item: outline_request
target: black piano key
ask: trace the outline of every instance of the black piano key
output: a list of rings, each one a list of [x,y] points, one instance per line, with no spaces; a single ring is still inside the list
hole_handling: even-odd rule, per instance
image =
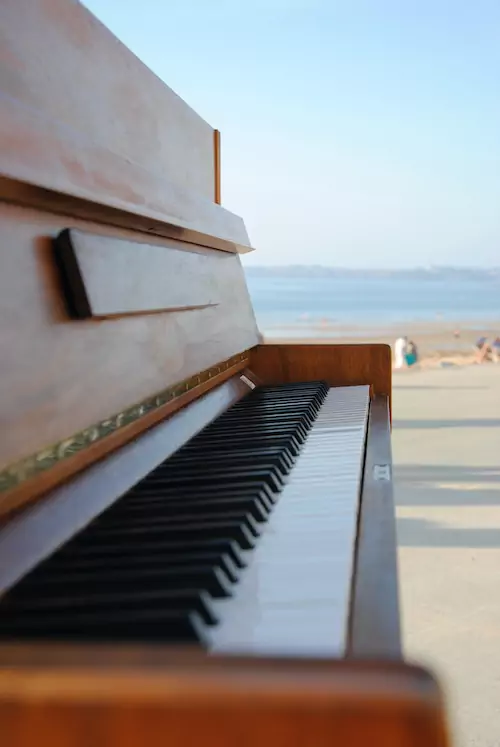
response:
[[[234,427],[241,425],[259,423],[270,426],[294,427],[307,427],[309,420],[309,414],[307,409],[301,408],[296,411],[290,412],[275,412],[267,410],[259,411],[259,408],[251,408],[247,411],[228,411],[212,423],[209,430],[214,433],[221,427],[227,427],[229,424]]]
[[[277,425],[281,422],[284,425],[302,423],[309,426],[316,416],[320,408],[312,403],[306,407],[299,408],[282,405],[278,403],[267,403],[257,408],[243,407],[240,409],[231,410],[217,421],[218,425],[222,424],[233,423],[236,425],[240,421],[251,423],[256,422],[272,423]]]
[[[165,463],[156,469],[155,473],[162,473],[162,471],[178,467],[187,470],[192,465],[198,465],[204,461],[209,461],[211,465],[222,463],[224,465],[231,466],[235,464],[239,466],[256,464],[271,465],[277,468],[283,473],[288,471],[293,465],[294,461],[291,454],[286,449],[268,448],[255,448],[228,452],[222,449],[212,450],[201,449],[195,452],[185,453],[181,450]]]
[[[119,590],[138,591],[151,590],[194,589],[204,590],[216,598],[223,598],[231,595],[231,582],[218,567],[201,566],[165,568],[108,569],[104,567],[97,572],[93,569],[89,571],[68,571],[53,569],[35,571],[27,576],[15,589],[15,598],[20,599],[28,596],[35,597],[50,593],[54,594],[54,589],[59,588],[62,593],[67,594],[76,589],[80,593],[107,589],[111,593]]]
[[[145,483],[141,483],[120,500],[120,505],[138,504],[144,500],[160,501],[167,500],[171,497],[175,500],[195,500],[232,498],[236,496],[243,498],[245,497],[258,498],[266,508],[271,509],[277,498],[276,492],[271,490],[268,486],[252,482],[248,483],[239,481],[222,485],[215,484],[199,485],[195,488],[189,487],[179,487],[171,488],[167,486],[157,487],[150,487]]]
[[[288,417],[280,416],[267,415],[259,417],[232,418],[230,419],[222,417],[214,423],[212,433],[217,434],[226,433],[232,430],[237,433],[248,430],[251,431],[256,429],[260,432],[273,431],[280,428],[284,429],[288,427],[299,437],[304,440],[309,429],[310,424],[304,416],[299,419],[293,416]]]
[[[236,434],[242,433],[244,435],[246,429],[250,429],[262,434],[268,433],[277,434],[285,434],[288,436],[293,436],[302,441],[306,432],[300,423],[290,421],[271,424],[263,422],[260,431],[258,425],[242,418],[240,422],[229,423],[221,418],[213,423],[209,430],[200,432],[193,440],[190,445],[196,445],[204,443],[205,439],[211,439],[220,436],[220,432],[225,433],[231,426]]]
[[[233,413],[236,412],[247,412],[251,410],[260,412],[269,408],[274,407],[284,410],[299,412],[304,410],[317,409],[321,403],[321,398],[314,395],[306,398],[294,397],[283,397],[279,398],[270,396],[264,397],[245,398],[231,407],[227,412]]]
[[[247,408],[253,408],[258,409],[262,406],[270,403],[274,403],[286,405],[294,405],[299,410],[304,407],[320,403],[324,400],[325,394],[321,392],[310,391],[306,393],[294,392],[266,392],[259,389],[258,393],[255,391],[249,396],[244,398],[232,406],[227,412]]]
[[[265,449],[225,449],[217,444],[214,448],[203,448],[189,454],[183,454],[172,464],[178,467],[182,467],[188,472],[192,466],[197,466],[200,462],[225,467],[237,466],[244,467],[260,464],[271,464],[283,474],[288,474],[295,463],[296,457],[287,449],[276,449],[276,454],[271,454],[266,458],[263,453]],[[167,466],[163,464],[160,470],[162,474],[167,471]]]
[[[283,435],[277,432],[269,434],[258,434],[251,438],[247,435],[239,436],[235,435],[230,439],[208,435],[194,444],[190,444],[182,448],[184,453],[200,453],[201,449],[206,449],[207,453],[212,449],[226,449],[228,454],[233,450],[238,450],[242,448],[257,448],[265,446],[274,446],[286,448],[290,452],[292,456],[296,457],[300,451],[300,442],[292,433],[288,432]]]
[[[182,613],[197,612],[206,625],[215,625],[218,621],[210,595],[204,591],[185,589],[175,590],[156,590],[150,591],[138,590],[122,592],[110,590],[78,594],[72,591],[67,594],[54,596],[50,594],[50,590],[44,595],[18,599],[7,596],[3,602],[2,615],[3,620],[20,621],[26,615],[37,615],[38,619],[49,616],[53,616],[55,612],[66,615],[67,619],[78,615],[81,611],[90,612],[109,611],[110,607],[115,611],[130,611],[135,609],[148,610],[164,610]]]
[[[324,399],[328,390],[328,386],[305,389],[269,389],[265,387],[259,387],[251,392],[253,393],[238,402],[233,407],[245,402],[250,402],[256,406],[262,401],[266,401],[270,400],[274,401],[279,400],[294,401],[298,403],[306,403],[312,400],[320,399]]]
[[[247,400],[257,401],[263,398],[270,398],[275,399],[281,397],[300,400],[307,399],[311,397],[324,396],[328,390],[328,386],[322,383],[318,386],[317,384],[308,388],[296,388],[285,386],[281,384],[276,386],[260,386],[252,391],[249,396],[243,399]]]
[[[106,552],[89,555],[57,555],[44,562],[40,567],[45,570],[78,571],[89,571],[93,569],[132,568],[170,568],[200,566],[200,565],[220,568],[232,583],[237,582],[241,573],[229,555],[213,553],[180,553],[176,555],[163,555],[148,548],[138,552],[130,547],[128,554],[124,555],[123,548],[118,546],[115,553]]]
[[[189,515],[185,511],[177,515],[162,517],[160,509],[156,508],[147,516],[124,516],[112,514],[101,517],[93,522],[92,527],[93,531],[106,533],[109,528],[117,529],[133,527],[146,529],[150,527],[161,528],[177,527],[181,529],[188,528],[193,524],[198,524],[217,520],[225,522],[237,522],[246,528],[253,537],[258,537],[260,533],[258,524],[250,513],[243,511],[232,511],[228,509],[215,517],[209,513]]]
[[[140,527],[136,528],[132,526],[115,530],[111,527],[106,529],[106,532],[94,532],[91,524],[87,527],[85,541],[91,543],[98,539],[113,540],[117,538],[131,542],[135,542],[137,537],[147,538],[153,542],[161,539],[165,542],[171,541],[169,546],[181,546],[188,541],[223,540],[232,540],[238,544],[241,549],[248,550],[255,546],[256,541],[247,528],[239,522],[210,521],[205,523],[182,526]]]
[[[325,394],[328,392],[328,384],[323,380],[317,380],[315,381],[283,383],[272,385],[266,385],[260,386],[252,390],[251,396],[258,395],[265,393],[277,393],[306,392],[310,390],[319,391]]]
[[[236,459],[226,464],[218,460],[213,463],[208,457],[206,462],[190,464],[186,467],[181,463],[176,463],[164,468],[158,468],[143,484],[153,484],[157,482],[178,484],[187,481],[199,476],[205,476],[205,483],[218,482],[220,472],[229,476],[234,475],[235,479],[239,480],[244,478],[253,479],[256,473],[265,479],[272,488],[277,489],[282,485],[285,476],[289,470],[284,466],[280,467],[273,463],[261,462],[257,468],[253,459],[240,460]]]
[[[142,641],[162,643],[205,643],[207,639],[206,629],[197,612],[180,612],[164,610],[128,611],[84,612],[66,617],[59,613],[39,619],[35,616],[23,616],[22,620],[9,621],[0,619],[0,636],[11,640],[22,639],[34,641],[39,640],[49,640],[64,641],[81,640],[99,642],[116,641]]]
[[[147,516],[153,511],[162,518],[175,516],[182,513],[194,516],[208,512],[213,516],[229,511],[240,510],[251,515],[255,521],[260,522],[267,520],[269,513],[269,508],[258,498],[248,497],[200,498],[196,500],[188,499],[160,498],[156,497],[155,499],[139,498],[134,503],[121,505],[113,514],[117,519],[129,516],[139,517],[142,515]]]
[[[314,419],[314,415],[306,412],[299,415],[296,413],[278,413],[273,411],[265,412],[261,412],[249,411],[251,412],[241,414],[236,412],[227,414],[219,419],[214,426],[214,432],[218,432],[221,428],[236,427],[242,425],[249,426],[270,427],[290,424],[295,428],[308,429]]]
[[[245,398],[231,407],[227,412],[240,412],[253,410],[258,411],[274,406],[290,410],[293,408],[295,412],[300,412],[306,409],[313,409],[318,410],[324,398],[323,396],[314,395],[310,395],[306,397],[293,396],[282,396],[261,395],[250,398]]]
[[[169,556],[190,555],[194,553],[214,553],[227,554],[238,569],[246,568],[246,563],[240,546],[237,542],[227,539],[214,538],[179,541],[171,541],[170,537],[163,541],[157,538],[153,540],[147,536],[135,538],[132,543],[127,535],[110,540],[106,537],[98,537],[90,538],[86,532],[82,532],[60,549],[56,555],[65,559],[79,557],[114,557],[127,556],[132,557],[134,553],[148,552],[152,554],[159,553],[164,560]]]
[[[317,405],[320,399],[313,397],[276,398],[271,396],[258,398],[252,395],[241,400],[219,416],[215,423],[233,416],[239,413],[258,414],[266,410],[271,405],[281,406],[283,408],[293,408],[293,411],[298,417],[312,407]],[[211,427],[212,424],[206,428]]]
[[[223,438],[229,441],[235,438],[243,438],[250,442],[253,438],[262,439],[267,435],[275,436],[280,435],[293,436],[299,444],[303,444],[307,435],[307,429],[300,424],[295,427],[291,424],[287,425],[281,424],[279,425],[261,424],[248,423],[235,425],[227,424],[222,424],[209,433],[210,440],[214,437]],[[195,444],[200,447],[204,444],[204,440],[200,438]]]
[[[218,484],[223,485],[237,481],[254,482],[267,485],[276,492],[280,490],[284,479],[278,474],[268,469],[262,469],[258,467],[250,467],[244,470],[239,468],[229,468],[225,470],[221,468],[211,469],[209,465],[205,471],[201,464],[198,471],[190,470],[188,474],[178,474],[163,476],[157,476],[154,472],[140,484],[150,487],[159,487],[164,486],[174,488],[183,486],[196,488],[196,486],[203,485],[212,480]]]

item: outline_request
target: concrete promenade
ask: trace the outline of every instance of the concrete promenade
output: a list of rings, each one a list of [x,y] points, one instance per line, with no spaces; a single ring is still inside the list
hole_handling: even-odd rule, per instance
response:
[[[393,452],[394,457],[401,595],[405,643],[407,657],[431,666],[441,678],[447,692],[455,747],[500,747],[500,365],[489,365],[399,372],[394,375]]]

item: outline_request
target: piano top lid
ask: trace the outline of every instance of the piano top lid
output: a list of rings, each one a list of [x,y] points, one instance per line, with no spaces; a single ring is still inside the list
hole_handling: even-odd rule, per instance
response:
[[[242,219],[221,207],[220,203],[220,138],[217,132],[142,63],[82,5],[68,0],[31,1],[28,23],[24,7],[15,0],[3,0],[0,11],[5,53],[0,84],[1,117],[0,127],[0,173],[0,197],[25,204],[59,206],[74,215],[99,218],[109,224],[129,226],[160,235],[187,240],[233,253],[252,250]]]

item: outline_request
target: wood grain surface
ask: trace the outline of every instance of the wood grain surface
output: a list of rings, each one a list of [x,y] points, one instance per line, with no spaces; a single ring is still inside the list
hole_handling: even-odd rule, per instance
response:
[[[2,53],[0,88],[5,98],[18,102],[25,114],[38,112],[41,124],[44,118],[58,124],[68,137],[82,135],[102,153],[110,152],[148,172],[167,175],[168,180],[180,187],[197,194],[213,204],[214,194],[213,128],[146,66],[77,0],[3,0],[0,4],[0,38]],[[28,150],[27,157],[34,167],[41,157],[40,141],[25,140],[23,131],[16,132],[7,121],[6,125],[14,146]],[[119,188],[119,183],[106,182],[106,170],[103,165],[94,175],[96,185],[100,179],[106,193]],[[139,184],[124,179],[120,189],[131,192],[139,188]],[[73,153],[73,162],[69,153],[68,169],[77,171],[79,154]],[[56,163],[46,173],[55,178]],[[57,132],[55,140],[60,140],[61,132]],[[9,113],[2,108],[2,118]],[[56,154],[48,152],[49,160]]]
[[[0,198],[37,208],[48,202],[49,210],[65,210],[72,215],[98,219],[110,225],[132,226],[164,236],[170,236],[233,252],[251,250],[243,221],[216,203],[220,201],[220,160],[215,148],[215,130],[146,67],[81,4],[73,0],[29,0],[28,6],[17,0],[5,0],[0,5],[0,44],[2,51],[0,77]]]
[[[346,345],[342,344],[299,344],[295,343],[281,344],[270,343],[257,346],[252,352],[249,367],[264,384],[272,384],[324,379],[330,386],[370,385],[373,395],[379,394],[388,396],[390,402],[392,373],[391,352],[389,345],[373,344]]]
[[[156,664],[111,667],[104,653],[100,664],[83,666],[70,663],[58,668],[43,663],[12,666],[14,657],[8,653],[6,663],[0,667],[0,718],[6,743],[20,747],[88,747],[129,747],[169,745],[183,747],[201,743],[215,747],[233,747],[238,744],[280,747],[330,747],[338,744],[353,747],[446,747],[447,742],[442,700],[438,687],[427,673],[415,667],[303,660],[217,659],[189,655],[184,659],[164,654],[157,650]]]
[[[251,252],[248,236],[242,219],[213,202],[213,174],[212,179],[212,194],[210,199],[177,183],[169,171],[162,172],[150,171],[127,157],[98,145],[81,132],[66,128],[46,115],[27,108],[2,93],[0,88],[0,104],[2,111],[0,124],[0,198],[7,201],[54,210],[63,209],[67,214],[85,217],[95,217],[107,224],[129,226],[160,235],[189,239],[207,246],[231,252]],[[209,158],[213,161],[212,147]]]

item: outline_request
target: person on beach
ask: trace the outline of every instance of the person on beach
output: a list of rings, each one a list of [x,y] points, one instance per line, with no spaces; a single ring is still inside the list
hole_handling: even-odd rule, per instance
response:
[[[478,364],[483,363],[486,358],[487,354],[487,338],[483,336],[476,341],[475,346],[476,351],[475,362]]]
[[[407,344],[408,342],[407,337],[401,336],[396,340],[394,347],[395,364],[395,368],[398,369],[403,368],[405,364],[405,357],[407,350]]]
[[[495,363],[500,362],[500,337],[496,337],[492,344],[492,356]]]
[[[410,367],[414,365],[418,362],[418,353],[416,344],[410,340],[407,344],[405,358],[407,366]]]
[[[498,336],[491,344],[487,337],[481,337],[476,343],[476,363],[481,364],[490,361],[497,363],[500,359],[500,339]]]

